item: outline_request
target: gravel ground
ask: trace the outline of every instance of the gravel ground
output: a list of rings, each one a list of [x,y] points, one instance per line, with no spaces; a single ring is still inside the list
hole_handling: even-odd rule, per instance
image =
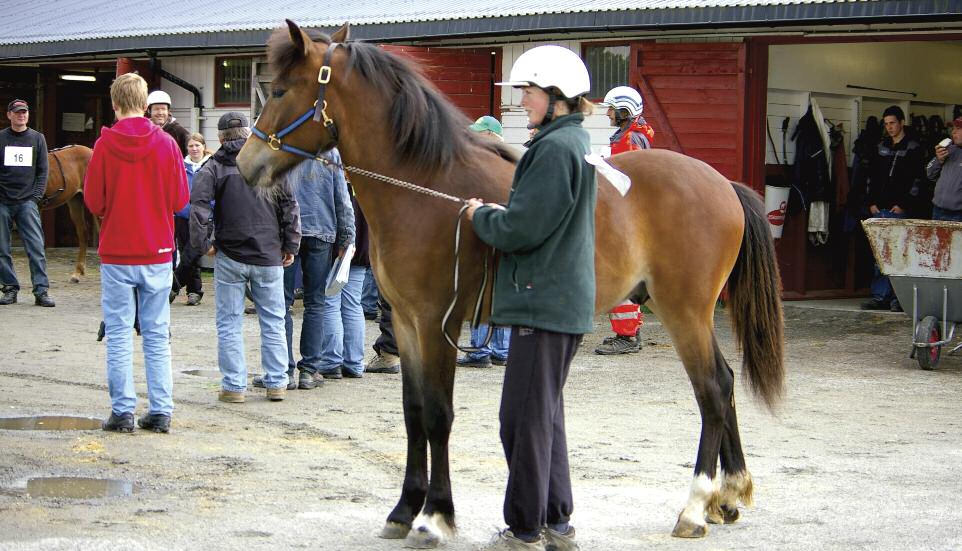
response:
[[[575,359],[566,390],[567,423],[579,539],[584,550],[853,549],[959,549],[962,545],[962,504],[960,498],[962,361],[946,356],[937,371],[923,373],[907,355],[912,322],[904,315],[816,309],[786,304],[788,396],[774,416],[752,400],[742,384],[737,389],[742,435],[755,483],[755,503],[736,525],[712,526],[707,538],[694,541],[670,538],[671,528],[688,495],[700,424],[690,386],[664,330],[652,315],[645,324],[641,354],[600,357],[591,352],[607,332],[602,317]],[[199,307],[185,307],[183,295],[171,308],[176,409],[171,434],[114,435],[96,431],[0,431],[0,549],[264,549],[399,550],[401,543],[375,537],[400,493],[405,449],[399,376],[370,374],[355,380],[328,381],[321,389],[292,392],[284,402],[270,403],[255,389],[243,405],[218,403],[213,287],[208,277],[207,294]],[[51,415],[107,416],[109,408],[104,371],[104,345],[94,340],[99,318],[99,275],[95,266],[81,284],[68,284],[74,249],[54,249],[48,260],[56,309],[35,308],[27,291],[17,305],[1,307],[0,416]],[[506,470],[498,437],[497,413],[503,369],[459,369],[455,393],[456,420],[451,440],[452,476],[460,533],[446,549],[473,550],[499,527]],[[133,495],[98,499],[30,498],[25,490],[28,479],[43,476],[74,476],[119,479],[133,483]],[[248,315],[244,327],[250,372],[259,372],[257,319]],[[739,364],[725,313],[719,311],[716,323],[722,348],[734,367]],[[140,353],[135,354],[135,373],[142,411],[146,390]],[[21,281],[29,279],[21,249],[14,254]],[[368,322],[368,342],[374,339],[377,326]]]

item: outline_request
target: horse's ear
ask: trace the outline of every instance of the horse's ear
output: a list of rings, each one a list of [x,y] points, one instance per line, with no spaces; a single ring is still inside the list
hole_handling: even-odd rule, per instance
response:
[[[291,40],[294,45],[296,50],[306,57],[309,52],[309,46],[311,42],[310,38],[302,31],[296,23],[288,19],[286,22],[288,26]]]
[[[345,23],[342,27],[335,32],[331,37],[332,42],[343,43],[347,42],[349,38],[349,23]]]

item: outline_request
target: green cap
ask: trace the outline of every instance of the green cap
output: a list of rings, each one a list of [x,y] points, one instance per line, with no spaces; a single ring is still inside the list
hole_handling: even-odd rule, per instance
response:
[[[474,123],[469,126],[469,129],[476,132],[480,132],[489,131],[499,136],[503,135],[502,125],[497,119],[491,116],[486,115],[477,119]]]

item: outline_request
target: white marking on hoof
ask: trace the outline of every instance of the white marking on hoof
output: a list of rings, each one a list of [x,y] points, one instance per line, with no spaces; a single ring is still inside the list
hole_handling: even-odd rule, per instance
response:
[[[409,532],[405,541],[404,547],[408,548],[425,549],[436,548],[447,540],[454,538],[456,534],[456,529],[447,522],[442,514],[436,513],[425,515],[422,513],[416,518],[411,531]]]
[[[705,474],[698,474],[693,480],[688,502],[679,517],[679,521],[688,525],[701,526],[705,526],[706,510],[709,502],[717,492],[715,481],[711,479]]]

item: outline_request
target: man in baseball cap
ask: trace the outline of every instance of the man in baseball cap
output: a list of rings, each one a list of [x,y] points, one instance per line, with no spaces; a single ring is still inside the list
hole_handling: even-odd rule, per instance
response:
[[[0,207],[0,305],[15,304],[20,287],[10,255],[11,235],[9,230],[11,222],[15,221],[28,258],[36,306],[53,307],[55,303],[48,293],[49,281],[46,272],[44,241],[38,206],[44,195],[48,170],[46,141],[44,135],[28,127],[29,109],[27,102],[21,99],[14,99],[8,103],[7,116],[11,126],[0,131]]]
[[[477,119],[474,123],[469,126],[469,129],[475,132],[488,134],[489,133],[503,138],[503,131],[501,123],[494,117],[489,115],[485,115]]]

